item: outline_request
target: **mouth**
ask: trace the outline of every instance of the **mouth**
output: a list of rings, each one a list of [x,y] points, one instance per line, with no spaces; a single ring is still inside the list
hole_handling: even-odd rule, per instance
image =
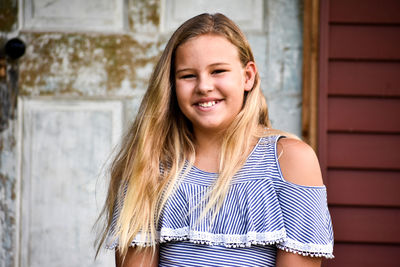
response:
[[[196,105],[201,107],[204,108],[209,108],[214,106],[220,102],[220,100],[215,100],[211,101],[201,102],[196,103]]]

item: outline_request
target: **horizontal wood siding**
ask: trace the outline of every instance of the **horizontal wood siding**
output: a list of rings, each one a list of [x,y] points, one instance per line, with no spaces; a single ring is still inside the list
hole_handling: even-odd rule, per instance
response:
[[[395,208],[400,206],[400,192],[399,194],[400,182],[398,171],[376,170],[365,170],[355,169],[351,170],[342,168],[337,169],[331,168],[328,170],[329,182],[329,190],[328,201],[331,205],[340,206],[348,205],[355,206],[372,206],[393,207]]]
[[[400,24],[400,4],[398,0],[330,0],[329,14],[329,18],[330,22],[334,22],[350,24],[352,23],[361,24]]]
[[[397,258],[400,251],[400,28],[400,0],[321,0],[320,52],[319,143],[319,152],[322,170],[328,190],[328,201],[332,217],[335,235],[335,259],[331,261],[324,261],[324,266],[399,266]]]
[[[399,170],[400,162],[400,155],[399,151],[400,145],[400,135],[398,134],[385,135],[375,134],[357,134],[341,132],[342,133],[328,133],[328,168],[364,169],[368,170],[373,170],[377,169],[384,170]]]
[[[325,266],[332,267],[353,267],[357,266],[368,267],[396,267],[399,265],[392,259],[397,259],[399,255],[399,249],[397,245],[376,244],[360,243],[348,243],[336,242],[335,247],[335,254],[336,258],[333,260],[324,262]]]
[[[330,131],[347,132],[359,132],[392,133],[396,133],[400,132],[400,122],[399,118],[400,110],[400,98],[391,98],[387,99],[383,98],[371,98],[361,97],[357,98],[347,97],[330,97],[328,104],[328,128]],[[395,153],[396,147],[392,147],[392,153]]]
[[[393,208],[367,207],[360,207],[344,206],[345,207],[335,206],[330,209],[335,227],[335,236],[337,241],[375,243],[385,243],[400,244],[400,229],[399,225],[400,219],[400,214],[397,209]]]
[[[396,60],[400,59],[400,26],[394,26],[378,25],[380,26],[370,25],[366,26],[362,25],[336,25],[334,24],[330,26],[330,34],[329,55],[330,59],[365,60]]]
[[[400,97],[400,62],[370,61],[337,61],[331,60],[329,63],[328,86],[328,95],[333,96],[365,96],[388,97],[396,96]]]

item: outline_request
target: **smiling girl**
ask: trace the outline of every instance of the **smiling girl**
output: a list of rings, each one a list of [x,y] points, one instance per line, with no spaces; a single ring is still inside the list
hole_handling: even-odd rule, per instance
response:
[[[222,14],[202,14],[187,21],[173,34],[155,68],[135,121],[124,140],[111,168],[111,179],[106,203],[102,214],[108,219],[100,241],[99,249],[105,241],[107,248],[116,249],[116,266],[320,266],[322,257],[332,258],[333,236],[330,217],[326,201],[326,189],[322,182],[318,161],[311,147],[289,134],[271,129],[265,99],[261,92],[259,76],[252,52],[244,35],[234,23]]]

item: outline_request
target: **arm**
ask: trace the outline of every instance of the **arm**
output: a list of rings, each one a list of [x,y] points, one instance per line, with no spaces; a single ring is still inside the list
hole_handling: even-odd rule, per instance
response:
[[[140,266],[147,267],[157,267],[158,265],[158,248],[155,249],[154,254],[153,253],[153,248],[149,247],[145,248],[144,249],[140,251],[136,251],[136,249],[132,247],[131,246],[128,250],[128,251],[122,266],[122,259],[119,254],[117,249],[115,252],[115,255],[116,267],[136,267]]]
[[[321,266],[321,261],[323,260],[319,257],[310,257],[288,252],[278,249],[277,252],[276,267],[294,267],[292,266],[301,267],[317,267]]]
[[[320,167],[316,156],[312,148],[303,142],[302,141],[288,138],[282,138],[278,143],[278,152],[279,162],[284,179],[291,183],[309,186],[321,186],[323,183]],[[321,266],[322,259],[319,257],[310,257],[288,252],[278,249],[277,253],[276,266],[279,267],[288,267],[292,266],[301,267],[314,267]]]
[[[322,176],[319,164],[318,159],[313,149],[305,143],[299,140],[288,138],[283,138],[278,141],[277,151],[282,174],[285,180],[289,182],[301,185],[312,186],[322,186],[323,184]]]

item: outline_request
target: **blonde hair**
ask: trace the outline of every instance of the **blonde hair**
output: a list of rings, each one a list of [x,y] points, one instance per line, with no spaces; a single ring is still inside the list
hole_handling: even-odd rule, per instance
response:
[[[218,14],[202,14],[190,19],[183,24],[174,32],[156,65],[136,118],[111,166],[111,177],[106,202],[101,215],[107,219],[107,223],[99,240],[98,251],[102,245],[110,229],[113,215],[116,204],[120,202],[121,208],[116,227],[115,234],[118,239],[118,248],[120,255],[124,257],[133,239],[140,232],[143,238],[153,246],[157,244],[156,235],[157,223],[163,206],[175,187],[187,159],[190,167],[195,159],[194,138],[190,122],[179,109],[175,93],[174,63],[176,50],[182,44],[188,40],[204,34],[213,34],[225,37],[238,49],[239,59],[244,67],[250,61],[255,61],[249,44],[241,30],[229,19],[225,15]],[[220,208],[227,193],[232,176],[239,170],[246,160],[246,153],[254,141],[254,137],[265,135],[259,129],[271,128],[265,99],[260,88],[260,80],[257,72],[252,90],[245,92],[243,107],[226,131],[222,142],[219,166],[219,177],[207,196],[203,214],[211,210],[216,211]]]

